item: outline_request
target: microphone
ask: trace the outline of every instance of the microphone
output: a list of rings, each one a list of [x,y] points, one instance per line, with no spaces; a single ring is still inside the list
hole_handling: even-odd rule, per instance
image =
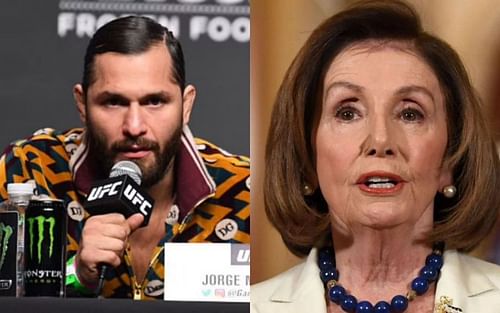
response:
[[[138,186],[141,184],[142,173],[139,167],[134,163],[130,161],[118,161],[112,168],[108,179],[97,181],[92,186],[84,206],[87,212],[92,215],[97,215],[113,213],[121,213],[127,218],[136,213],[141,213],[144,217],[144,221],[141,227],[146,226],[149,222],[150,214],[154,205],[154,200]]]
[[[113,213],[121,213],[127,218],[136,213],[140,213],[145,217],[141,227],[147,226],[154,204],[154,199],[140,188],[142,173],[139,167],[133,162],[124,160],[114,164],[110,172],[108,179],[98,181],[93,183],[85,204],[84,206],[87,212],[92,215],[99,215]],[[95,293],[100,294],[104,283],[104,278],[108,265],[102,263],[99,278],[99,282]]]

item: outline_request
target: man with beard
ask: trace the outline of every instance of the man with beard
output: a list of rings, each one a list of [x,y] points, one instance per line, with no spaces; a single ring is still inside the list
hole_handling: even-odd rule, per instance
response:
[[[82,83],[75,86],[73,91],[79,114],[86,127],[60,132],[49,129],[38,131],[30,138],[14,143],[6,149],[0,161],[0,196],[6,200],[6,183],[35,181],[37,193],[63,200],[68,211],[68,263],[67,290],[70,295],[96,295],[101,265],[108,264],[103,289],[99,292],[101,296],[141,299],[163,299],[163,294],[156,288],[164,282],[164,254],[163,247],[165,242],[216,242],[249,243],[249,159],[231,155],[208,142],[193,138],[187,126],[195,97],[195,88],[185,82],[183,54],[179,43],[166,28],[145,17],[125,17],[110,22],[97,31],[87,47]],[[111,167],[120,160],[128,160],[137,164],[142,172],[142,185],[155,202],[148,225],[142,228],[143,216],[138,213],[127,218],[117,213],[89,216],[82,208],[92,182],[108,177]],[[229,224],[233,227],[229,233],[217,231]]]

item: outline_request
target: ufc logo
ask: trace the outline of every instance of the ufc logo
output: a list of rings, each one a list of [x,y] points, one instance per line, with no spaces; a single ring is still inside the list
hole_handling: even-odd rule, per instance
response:
[[[112,196],[118,194],[119,189],[117,188],[124,182],[120,181],[117,181],[117,182],[104,185],[105,186],[99,186],[95,188],[92,189],[87,199],[87,201],[92,201],[98,199],[100,199],[106,196]]]
[[[249,265],[250,263],[250,248],[248,244],[231,244],[231,265]]]
[[[250,262],[250,250],[248,249],[241,249],[243,250],[239,250],[237,255],[236,257],[236,261],[240,263],[246,263]]]
[[[147,208],[152,208],[152,204],[148,201],[144,199],[144,198],[138,191],[131,186],[133,185],[127,185],[125,189],[123,194],[127,199],[131,201],[134,206],[139,206],[139,207],[140,212],[147,217],[148,213]]]

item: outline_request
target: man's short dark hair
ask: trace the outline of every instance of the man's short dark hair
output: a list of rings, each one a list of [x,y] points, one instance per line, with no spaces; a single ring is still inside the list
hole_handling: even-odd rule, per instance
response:
[[[159,43],[164,42],[170,54],[172,61],[172,71],[173,77],[182,91],[185,86],[185,71],[184,58],[181,46],[179,42],[167,28],[149,18],[141,16],[127,16],[112,21],[99,28],[91,39],[88,45],[84,61],[84,68],[82,84],[84,94],[86,97],[89,86],[94,82],[94,66],[96,54],[97,55],[109,52],[114,52],[124,54],[137,54],[145,52],[152,46]]]

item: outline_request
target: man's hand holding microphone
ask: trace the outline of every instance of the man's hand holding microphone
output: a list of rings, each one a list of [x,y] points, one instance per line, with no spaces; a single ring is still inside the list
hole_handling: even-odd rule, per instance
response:
[[[129,235],[140,227],[148,224],[151,211],[154,205],[154,200],[139,188],[142,174],[140,168],[134,163],[130,161],[120,161],[113,166],[108,179],[94,183],[87,198],[85,208],[91,216],[86,221],[83,229],[79,247],[75,260],[76,273],[81,283],[86,286],[95,290],[99,296],[104,280],[105,273],[108,266],[116,267],[121,264],[123,254],[126,249]]]

